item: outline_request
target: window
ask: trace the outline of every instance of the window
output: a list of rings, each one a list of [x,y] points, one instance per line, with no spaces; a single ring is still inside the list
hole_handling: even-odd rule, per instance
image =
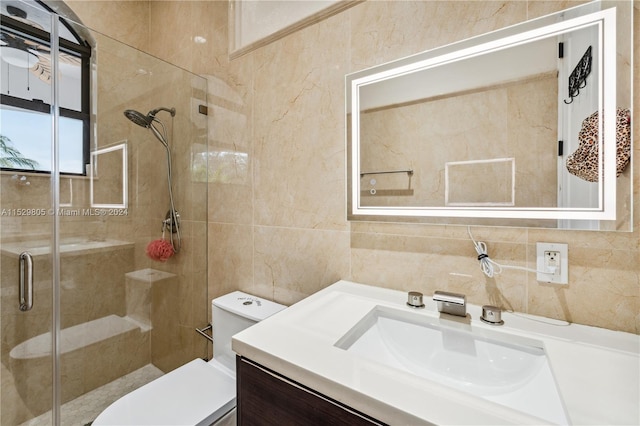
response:
[[[1,19],[0,54],[0,166],[3,170],[51,172],[51,105],[52,101],[50,37],[50,11],[40,2],[31,3],[38,8],[10,2],[3,2]],[[90,118],[89,107],[89,76],[91,49],[65,20],[60,19],[58,65],[59,103],[60,107],[59,136],[60,172],[64,174],[81,175],[86,174],[85,166],[89,161]]]

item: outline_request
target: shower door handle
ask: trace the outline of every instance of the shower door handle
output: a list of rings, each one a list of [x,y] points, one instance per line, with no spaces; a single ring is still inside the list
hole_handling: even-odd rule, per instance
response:
[[[32,309],[33,303],[33,260],[31,254],[28,252],[22,252],[19,257],[19,307],[20,311],[28,311]]]

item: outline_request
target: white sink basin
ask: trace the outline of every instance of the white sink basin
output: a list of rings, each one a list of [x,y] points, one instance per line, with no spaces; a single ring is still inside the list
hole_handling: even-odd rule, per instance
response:
[[[535,416],[548,422],[563,424],[569,423],[548,362],[542,342],[470,325],[411,313],[378,306],[371,311],[339,340],[335,346],[356,355],[428,380],[435,381],[442,384]]]

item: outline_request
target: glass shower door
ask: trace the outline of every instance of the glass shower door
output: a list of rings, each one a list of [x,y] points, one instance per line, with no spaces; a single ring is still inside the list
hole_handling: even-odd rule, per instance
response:
[[[59,124],[54,109],[55,102],[54,87],[51,83],[51,70],[57,66],[51,52],[56,50],[57,42],[53,42],[57,28],[52,28],[51,17],[45,16],[35,27],[27,18],[42,15],[42,11],[21,3],[20,8],[2,3],[2,45],[0,49],[1,102],[0,111],[0,265],[0,322],[1,326],[0,361],[0,423],[10,425],[26,422],[43,413],[51,412],[53,406],[54,360],[52,345],[54,282],[56,267],[55,238],[56,234],[55,195],[57,166],[54,162],[54,144]]]
[[[0,209],[1,367],[0,425],[87,424],[119,396],[195,358],[207,356],[207,342],[194,331],[208,322],[206,245],[207,229],[207,154],[206,80],[69,20],[47,17],[57,25],[24,23],[43,15],[43,10],[10,11],[2,1],[2,36],[0,134],[15,159],[4,160],[0,174]],[[33,309],[21,312],[18,302],[20,274],[29,279],[26,259],[18,269],[20,253],[29,251],[33,268]],[[164,261],[146,255],[149,244],[163,238],[176,240],[180,251]],[[163,138],[127,119],[126,110],[140,111],[146,117],[155,113]],[[22,67],[6,60],[5,49],[14,33],[19,33],[23,41],[11,41],[23,54]],[[163,231],[171,204],[179,212],[180,236]],[[170,157],[173,173],[169,180],[167,166]],[[172,195],[167,192],[168,179],[173,185]]]
[[[206,103],[207,88],[205,79],[92,30],[85,30],[92,43],[91,81],[92,99],[91,141],[87,179],[76,179],[60,176],[61,275],[60,279],[61,389],[61,424],[83,425],[92,421],[117,398],[197,357],[207,356],[207,342],[194,331],[207,323],[208,313],[206,251],[207,192],[206,155],[208,133],[206,116],[200,112]],[[167,257],[150,256],[148,249],[160,240],[175,246],[175,253]],[[174,207],[179,215],[177,225],[168,219]]]
[[[0,424],[19,424],[52,409],[52,354],[51,347],[53,271],[52,238],[54,217],[48,214],[51,203],[51,176],[46,174],[39,175],[16,171],[2,171],[0,175],[0,316],[2,338],[1,342],[0,365]],[[7,118],[4,105],[0,114],[2,136],[6,136],[4,123]]]

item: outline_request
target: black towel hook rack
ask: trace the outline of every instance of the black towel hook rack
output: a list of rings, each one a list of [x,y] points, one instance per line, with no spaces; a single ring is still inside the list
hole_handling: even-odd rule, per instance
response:
[[[571,104],[575,98],[579,95],[581,89],[583,89],[587,84],[586,79],[591,72],[592,58],[592,46],[589,46],[572,72],[569,77],[568,92],[570,99],[563,102],[566,104]]]

